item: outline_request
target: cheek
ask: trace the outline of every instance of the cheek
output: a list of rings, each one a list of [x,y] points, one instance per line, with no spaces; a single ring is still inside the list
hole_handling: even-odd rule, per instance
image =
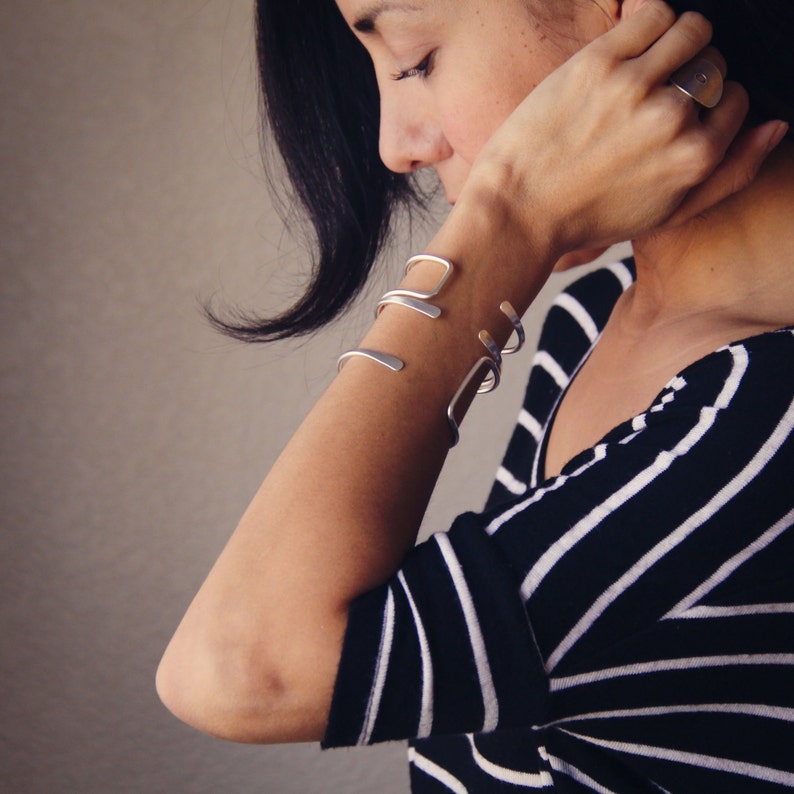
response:
[[[448,61],[444,61],[443,82],[436,83],[437,110],[445,138],[456,155],[471,165],[487,141],[525,98],[547,75],[560,65],[581,46],[576,38],[553,36],[546,25],[527,17],[523,4],[510,19],[484,31],[473,27],[469,37],[460,42]]]
[[[468,92],[442,110],[442,127],[448,143],[457,155],[471,165],[485,144],[518,104],[520,100],[513,101],[504,95],[498,95],[483,88],[482,92]]]
[[[456,90],[444,94],[439,110],[444,134],[453,150],[468,162],[473,163],[483,146],[515,109],[535,87],[557,64],[522,50],[496,62],[490,61],[485,69],[474,75],[463,85],[456,86]]]

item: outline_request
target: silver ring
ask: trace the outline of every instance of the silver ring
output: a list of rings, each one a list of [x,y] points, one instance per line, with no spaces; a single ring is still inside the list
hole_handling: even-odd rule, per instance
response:
[[[670,83],[703,107],[710,109],[718,105],[723,93],[723,79],[721,73],[715,64],[705,58],[699,57],[688,62],[674,72],[670,78]]]

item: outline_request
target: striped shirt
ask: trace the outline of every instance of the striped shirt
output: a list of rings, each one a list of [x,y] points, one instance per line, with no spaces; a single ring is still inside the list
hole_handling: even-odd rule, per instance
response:
[[[521,413],[484,513],[461,515],[450,530],[416,547],[390,582],[357,600],[351,609],[325,747],[409,738],[412,788],[416,792],[514,792],[547,789],[565,792],[767,792],[794,787],[794,328],[766,333],[727,345],[691,365],[670,381],[646,411],[613,429],[597,445],[572,459],[557,477],[543,480],[546,435],[565,388],[595,343],[618,297],[634,278],[630,263],[619,263],[584,276],[558,297],[546,320]]]

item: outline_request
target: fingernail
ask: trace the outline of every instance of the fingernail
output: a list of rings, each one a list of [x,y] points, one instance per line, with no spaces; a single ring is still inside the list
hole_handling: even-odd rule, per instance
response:
[[[771,152],[782,140],[788,132],[789,124],[781,120],[773,129],[769,136],[767,143],[766,150],[767,153]]]

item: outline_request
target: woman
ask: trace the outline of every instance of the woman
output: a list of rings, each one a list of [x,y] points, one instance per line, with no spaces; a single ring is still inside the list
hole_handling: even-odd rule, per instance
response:
[[[699,14],[675,12],[659,1],[414,0],[405,3],[340,0],[280,11],[277,3],[259,3],[266,102],[296,189],[315,220],[323,255],[313,291],[284,319],[227,327],[242,338],[276,337],[317,327],[339,311],[363,279],[382,239],[390,207],[406,195],[406,174],[433,167],[455,208],[397,289],[385,295],[376,321],[271,470],[174,635],[157,673],[160,696],[177,717],[216,736],[255,742],[324,740],[329,745],[411,737],[412,781],[417,791],[495,791],[552,787],[573,791],[722,791],[793,787],[794,584],[789,570],[794,519],[791,361],[794,314],[794,146],[784,138],[794,102],[785,78],[793,13],[784,3],[717,3],[712,9],[720,50],[709,47],[712,26]],[[497,385],[503,347],[553,268],[586,260],[621,239],[634,239],[635,262],[594,272],[562,295],[548,318],[525,406],[487,509],[411,550],[428,497],[477,384]],[[374,164],[373,81],[363,51],[374,65],[380,106],[378,153],[392,176]],[[737,84],[726,80],[721,50],[751,96]]]

